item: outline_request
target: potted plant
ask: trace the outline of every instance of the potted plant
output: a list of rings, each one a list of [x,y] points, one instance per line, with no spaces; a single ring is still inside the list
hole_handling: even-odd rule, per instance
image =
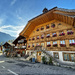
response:
[[[46,57],[44,56],[43,55],[42,60],[43,64],[46,64]]]

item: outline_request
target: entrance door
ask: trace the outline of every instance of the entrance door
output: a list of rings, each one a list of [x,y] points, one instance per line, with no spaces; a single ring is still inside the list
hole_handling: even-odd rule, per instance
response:
[[[41,62],[41,51],[37,52],[37,61],[40,62]]]

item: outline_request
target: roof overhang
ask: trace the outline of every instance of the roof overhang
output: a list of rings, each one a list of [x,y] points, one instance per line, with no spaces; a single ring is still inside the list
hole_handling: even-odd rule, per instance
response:
[[[66,11],[59,10],[58,11],[56,6],[55,8],[54,8],[50,10],[46,13],[40,15],[34,18],[29,21],[28,22],[28,23],[25,28],[24,28],[20,34],[21,35],[25,37],[29,37],[29,36],[36,26],[46,23],[53,20],[57,20],[68,24],[71,25],[73,25],[75,14],[75,12],[69,12],[65,10]]]

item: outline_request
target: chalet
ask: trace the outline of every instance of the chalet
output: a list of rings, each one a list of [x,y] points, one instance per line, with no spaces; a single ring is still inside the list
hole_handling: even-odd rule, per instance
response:
[[[14,45],[15,43],[15,50],[19,55],[20,53],[22,57],[23,56],[25,55],[26,43],[27,42],[25,37],[23,36],[18,36],[13,42]]]
[[[14,51],[14,47],[15,45],[9,42],[5,42],[3,46],[4,48],[3,53],[6,52],[6,56],[12,56],[12,55]]]
[[[75,59],[75,9],[66,9],[55,7],[49,10],[46,7],[43,11],[43,13],[28,21],[27,25],[26,26],[19,35],[20,36],[21,36],[25,37],[27,41],[26,44],[27,45],[26,50],[26,54],[31,55],[34,53],[34,57],[36,58],[38,62],[41,62],[41,59],[43,55],[46,51],[46,54],[50,54],[52,57],[56,58],[59,62],[66,63],[72,63],[70,64],[74,63]],[[41,50],[42,48],[42,52]],[[44,50],[44,53],[43,52]]]

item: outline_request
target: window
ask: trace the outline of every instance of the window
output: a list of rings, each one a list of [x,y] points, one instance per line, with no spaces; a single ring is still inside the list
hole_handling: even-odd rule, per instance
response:
[[[53,43],[53,47],[57,47],[57,41],[54,41]]]
[[[39,39],[39,36],[37,36],[37,39]]]
[[[41,34],[41,39],[45,38],[44,37],[44,33],[42,36]]]
[[[34,47],[34,44],[32,44],[32,47]]]
[[[46,25],[46,29],[50,28],[49,27],[49,25]]]
[[[64,61],[70,61],[74,62],[75,60],[75,53],[63,53],[63,57]]]
[[[36,31],[39,31],[39,29],[38,27]]]
[[[50,34],[47,34],[46,38],[49,38],[50,36]]]
[[[64,59],[65,61],[69,61],[70,59],[69,58],[69,54],[64,54]]]
[[[31,41],[31,38],[29,38],[29,41]]]
[[[55,37],[58,35],[55,33],[53,33],[52,36]]]
[[[44,43],[41,43],[41,46],[44,46]]]
[[[47,42],[47,47],[50,47],[51,46],[50,42]]]
[[[66,34],[62,31],[63,32],[59,32],[59,36],[62,36]]]
[[[29,43],[28,48],[30,48],[30,44]]]
[[[61,25],[61,23],[57,24],[60,25]]]
[[[51,27],[53,27],[54,29],[55,25],[54,22],[53,24],[52,22]]]
[[[36,46],[40,46],[39,43],[36,43]]]
[[[54,58],[60,59],[59,58],[59,54],[56,52],[54,52]]]
[[[45,29],[43,28],[45,27],[41,27],[41,30]]]
[[[69,40],[69,45],[71,46],[75,46],[75,40],[73,39],[71,40]]]
[[[35,40],[35,37],[33,37],[32,40]]]
[[[61,47],[65,47],[66,45],[65,46],[65,41],[63,40],[64,41],[60,41],[60,45]]]

